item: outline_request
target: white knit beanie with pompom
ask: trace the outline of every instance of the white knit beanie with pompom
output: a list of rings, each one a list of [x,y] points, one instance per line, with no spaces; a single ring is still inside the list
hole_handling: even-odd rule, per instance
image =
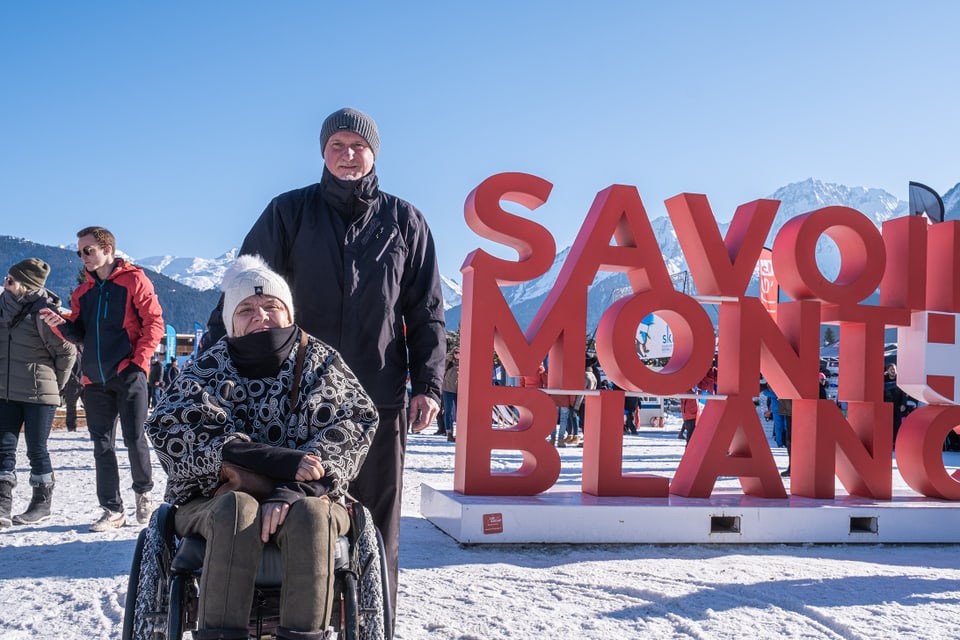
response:
[[[228,336],[233,337],[233,316],[238,305],[246,298],[253,295],[267,295],[275,297],[282,301],[288,309],[292,321],[294,317],[294,308],[291,291],[286,281],[269,267],[259,255],[242,255],[225,271],[221,287],[224,296],[223,311],[223,320]]]

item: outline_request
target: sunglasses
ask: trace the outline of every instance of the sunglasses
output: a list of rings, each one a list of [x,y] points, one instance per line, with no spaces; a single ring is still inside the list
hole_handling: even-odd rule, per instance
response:
[[[5,279],[5,284],[8,286],[13,286],[16,282],[12,277],[8,275]]]
[[[77,250],[76,254],[78,257],[87,256],[89,257],[96,249],[96,245],[88,245],[81,250]]]

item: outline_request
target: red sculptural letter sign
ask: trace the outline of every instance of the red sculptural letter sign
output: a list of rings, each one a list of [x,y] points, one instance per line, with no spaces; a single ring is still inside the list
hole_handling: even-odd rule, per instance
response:
[[[500,287],[529,281],[546,274],[556,259],[556,245],[547,228],[502,208],[503,200],[534,210],[546,203],[553,185],[533,175],[509,173],[488,177],[465,200],[466,223],[479,235],[517,251],[517,260],[499,258],[477,249],[464,262],[460,381],[454,490],[476,495],[532,495],[549,489],[560,476],[560,456],[548,440],[557,419],[551,393],[582,392],[588,290],[599,271],[623,272],[633,292],[607,307],[596,327],[596,353],[608,377],[621,389],[594,392],[586,397],[582,491],[598,496],[709,497],[719,476],[736,476],[745,494],[777,499],[787,496],[753,403],[762,374],[779,397],[793,399],[792,494],[822,499],[834,498],[836,478],[850,494],[885,500],[891,497],[892,412],[883,399],[883,336],[886,326],[901,327],[901,357],[908,355],[907,378],[914,395],[939,406],[918,411],[904,422],[897,442],[903,476],[918,493],[960,500],[960,481],[947,473],[934,445],[960,422],[956,407],[960,378],[938,372],[960,358],[956,314],[960,301],[958,269],[928,291],[929,260],[956,265],[960,228],[945,223],[934,232],[908,218],[885,222],[882,234],[863,214],[845,207],[827,207],[793,218],[781,227],[771,251],[763,247],[780,203],[762,199],[740,206],[723,236],[705,196],[682,193],[665,203],[700,297],[719,305],[718,335],[700,300],[675,290],[639,193],[633,186],[614,185],[598,193],[553,286],[526,331],[519,328]],[[673,479],[621,472],[624,392],[669,396],[688,392],[711,366],[717,349],[717,398],[709,401]],[[820,323],[839,323],[842,336],[839,399],[848,405],[845,416],[834,402],[818,399]],[[641,360],[634,342],[639,323],[654,312],[671,327],[675,348],[667,365],[656,371]],[[793,303],[772,305],[745,294],[761,256]],[[531,376],[548,357],[548,389],[496,386],[490,380],[494,353],[511,376]],[[816,263],[816,244],[825,235],[837,245],[843,260],[836,279],[825,278]],[[513,405],[520,413],[517,425],[494,429],[491,416],[496,405]],[[496,452],[520,453],[511,469],[493,463]],[[864,303],[879,285],[881,305]],[[938,314],[917,308],[930,303]]]

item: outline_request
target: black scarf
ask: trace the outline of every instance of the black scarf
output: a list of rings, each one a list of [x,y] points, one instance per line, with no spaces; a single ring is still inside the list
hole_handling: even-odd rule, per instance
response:
[[[272,329],[240,337],[228,338],[227,342],[228,352],[239,373],[249,379],[259,379],[269,377],[275,377],[292,349],[297,326],[293,325],[289,327]]]

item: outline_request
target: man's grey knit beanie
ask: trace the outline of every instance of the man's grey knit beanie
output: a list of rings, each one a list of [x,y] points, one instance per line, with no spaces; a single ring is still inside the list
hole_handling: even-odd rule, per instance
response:
[[[366,140],[370,147],[375,160],[378,155],[380,141],[377,126],[372,118],[360,111],[349,107],[345,107],[329,115],[323,123],[320,134],[321,150],[324,151],[329,137],[338,131],[348,131],[358,134]]]

